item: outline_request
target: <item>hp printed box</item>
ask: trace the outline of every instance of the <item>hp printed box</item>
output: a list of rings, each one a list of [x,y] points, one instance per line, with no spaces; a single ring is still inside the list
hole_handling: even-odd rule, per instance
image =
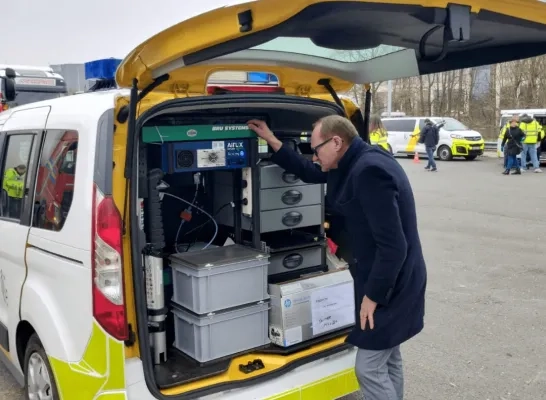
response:
[[[341,270],[282,283],[269,285],[270,301],[271,308],[269,312],[269,336],[272,343],[282,347],[288,347],[322,335],[352,326],[355,322],[355,306],[353,280],[348,270]]]

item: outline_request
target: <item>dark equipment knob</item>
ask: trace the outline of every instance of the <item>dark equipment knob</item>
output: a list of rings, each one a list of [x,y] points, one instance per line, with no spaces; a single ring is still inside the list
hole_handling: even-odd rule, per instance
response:
[[[297,253],[293,253],[288,255],[283,259],[283,266],[288,269],[294,269],[298,267],[302,264],[303,260],[303,256]]]
[[[302,193],[296,190],[289,190],[282,194],[281,199],[284,204],[289,205],[294,205],[300,202],[301,201],[303,196]]]
[[[297,182],[301,180],[294,174],[286,172],[283,172],[282,176],[282,180],[287,183],[292,184]]]
[[[285,214],[282,218],[282,222],[285,226],[292,227],[296,226],[297,225],[302,221],[303,217],[301,213],[294,211]]]

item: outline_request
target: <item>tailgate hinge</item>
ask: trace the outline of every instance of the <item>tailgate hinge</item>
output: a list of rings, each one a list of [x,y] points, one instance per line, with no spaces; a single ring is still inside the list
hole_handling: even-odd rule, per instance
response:
[[[181,96],[189,97],[189,87],[190,87],[189,83],[185,82],[176,82],[172,84],[171,89],[172,92],[177,98]]]
[[[310,85],[301,85],[296,88],[296,93],[298,96],[305,97],[309,97],[311,92],[311,88]]]

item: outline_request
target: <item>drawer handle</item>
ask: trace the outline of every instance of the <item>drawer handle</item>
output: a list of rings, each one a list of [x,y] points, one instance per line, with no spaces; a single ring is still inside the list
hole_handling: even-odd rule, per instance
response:
[[[301,213],[294,211],[285,214],[282,219],[282,222],[285,226],[292,227],[297,225],[302,221],[303,217]]]
[[[288,269],[294,269],[298,267],[302,264],[303,260],[303,256],[302,255],[297,253],[293,253],[286,256],[283,260],[283,266]]]
[[[282,176],[282,180],[287,183],[292,184],[300,181],[300,179],[294,174],[286,172],[283,172]]]
[[[302,200],[302,193],[296,190],[289,190],[284,193],[281,197],[282,202],[287,205],[294,205],[298,203]]]

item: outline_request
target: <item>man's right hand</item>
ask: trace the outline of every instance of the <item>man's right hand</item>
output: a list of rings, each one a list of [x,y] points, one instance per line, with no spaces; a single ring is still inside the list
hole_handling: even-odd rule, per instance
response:
[[[282,142],[279,141],[272,132],[264,121],[256,120],[254,119],[247,122],[248,127],[257,134],[260,138],[264,139],[273,150],[276,153],[282,146]]]

